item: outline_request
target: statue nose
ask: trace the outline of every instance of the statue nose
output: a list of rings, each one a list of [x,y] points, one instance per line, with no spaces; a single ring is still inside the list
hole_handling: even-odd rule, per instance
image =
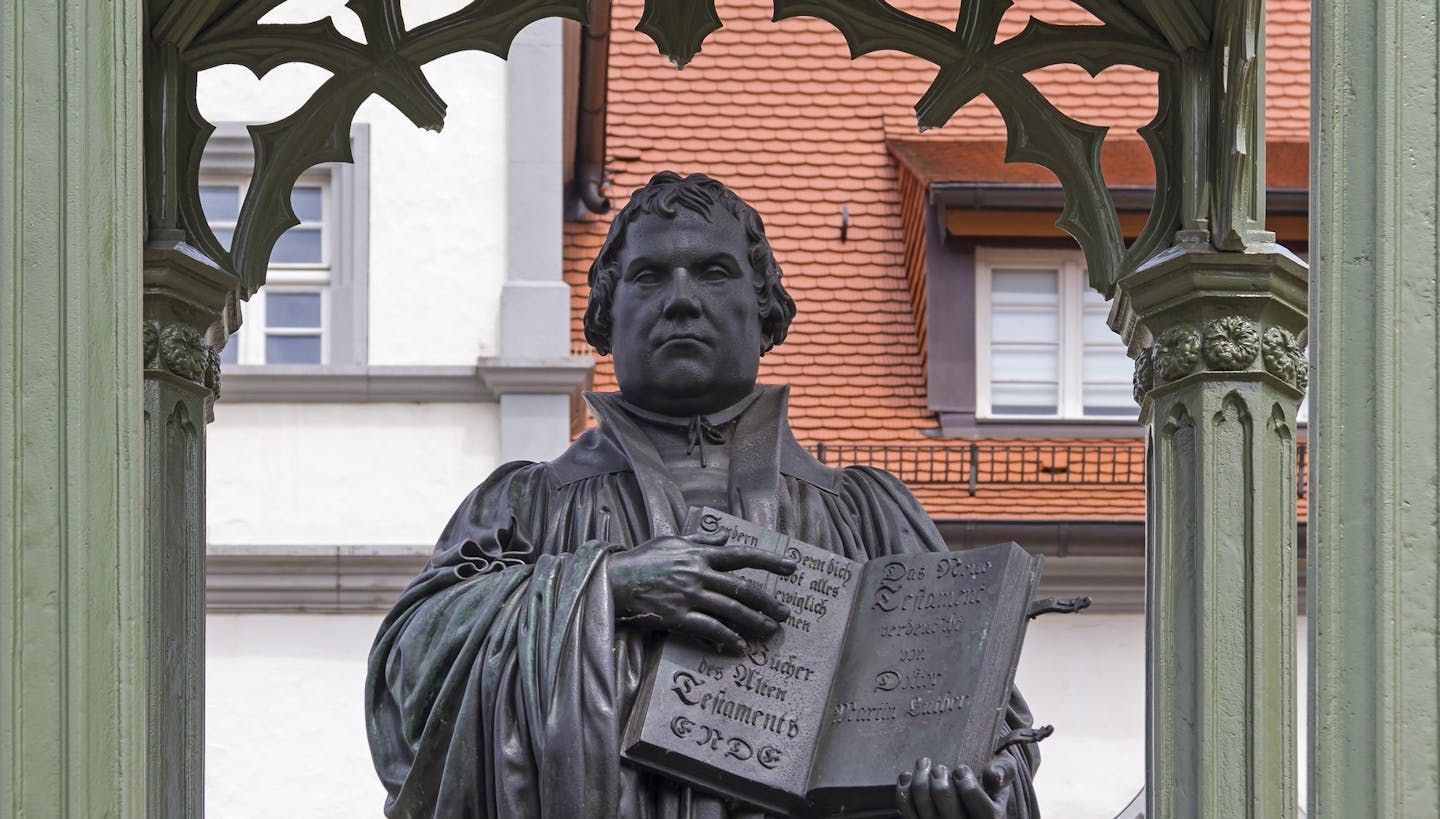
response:
[[[672,276],[664,307],[664,315],[668,317],[699,316],[701,305],[697,282],[686,268],[677,268]]]

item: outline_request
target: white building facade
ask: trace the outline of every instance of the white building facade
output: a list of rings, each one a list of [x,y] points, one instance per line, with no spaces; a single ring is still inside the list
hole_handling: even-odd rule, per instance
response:
[[[455,506],[488,473],[505,460],[551,458],[571,439],[571,402],[588,377],[590,361],[569,356],[569,292],[561,274],[565,139],[567,23],[547,19],[519,35],[507,61],[473,51],[434,61],[423,70],[449,107],[443,133],[422,132],[386,102],[374,97],[361,106],[350,136],[354,163],[318,166],[302,177],[291,200],[300,223],[277,243],[266,288],[244,306],[245,322],[225,350],[222,392],[209,433],[206,802],[210,817],[250,817],[269,814],[278,803],[295,817],[380,816],[384,795],[369,760],[362,704],[366,657],[384,610],[421,564]],[[329,76],[313,66],[291,62],[258,79],[234,65],[201,74],[201,113],[218,128],[206,151],[202,200],[218,235],[243,195],[253,154],[244,125],[287,117]],[[293,0],[275,10],[266,22],[304,22],[328,17],[345,36],[363,39],[358,19],[337,0]],[[464,5],[447,0],[406,3],[408,27]]]

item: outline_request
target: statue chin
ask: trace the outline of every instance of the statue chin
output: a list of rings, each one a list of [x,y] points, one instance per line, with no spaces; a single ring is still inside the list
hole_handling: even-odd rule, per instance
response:
[[[623,382],[619,385],[622,396],[627,402],[642,409],[665,415],[678,416],[704,415],[721,411],[741,400],[754,391],[755,381],[728,383],[718,383],[711,379],[688,387],[684,379],[677,378],[661,386],[651,383],[640,385],[628,385]]]
[[[755,390],[759,362],[716,361],[698,356],[655,361],[645,361],[639,366],[627,361],[616,360],[616,375],[621,396],[630,404],[655,413],[674,416],[704,415],[721,411],[743,399]]]

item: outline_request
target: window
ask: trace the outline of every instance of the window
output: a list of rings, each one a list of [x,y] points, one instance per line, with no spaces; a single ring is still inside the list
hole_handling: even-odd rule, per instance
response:
[[[222,353],[222,363],[232,365],[357,365],[365,363],[368,263],[367,125],[359,124],[351,138],[355,164],[320,165],[300,177],[291,193],[291,207],[301,223],[282,234],[272,250],[266,285],[245,304],[243,325],[231,338]],[[220,243],[229,247],[254,162],[248,133],[243,126],[228,125],[217,128],[202,160],[201,205]]]
[[[1087,284],[1083,256],[1077,251],[1017,251],[981,248],[977,252],[977,413],[984,417],[1073,419],[1134,418],[1138,411],[1132,396],[1133,367],[1122,342],[1106,325],[1109,304]]]
[[[302,179],[292,192],[291,205],[301,223],[280,236],[272,253],[266,286],[248,302],[245,322],[222,353],[222,364],[328,364],[325,306],[331,283],[329,242],[335,230],[326,228],[328,179]],[[247,183],[243,180],[207,179],[201,187],[201,201],[217,237],[228,249]]]

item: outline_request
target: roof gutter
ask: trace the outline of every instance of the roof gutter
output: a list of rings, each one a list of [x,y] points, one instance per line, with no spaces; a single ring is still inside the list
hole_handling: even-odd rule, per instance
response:
[[[930,204],[963,209],[1009,210],[1057,210],[1064,206],[1064,192],[1058,185],[1046,185],[970,182],[934,182],[929,189]],[[1308,213],[1308,190],[1272,188],[1267,190],[1266,207],[1269,213],[1302,215]],[[1149,212],[1154,196],[1154,186],[1114,186],[1109,189],[1116,209],[1123,212]]]

